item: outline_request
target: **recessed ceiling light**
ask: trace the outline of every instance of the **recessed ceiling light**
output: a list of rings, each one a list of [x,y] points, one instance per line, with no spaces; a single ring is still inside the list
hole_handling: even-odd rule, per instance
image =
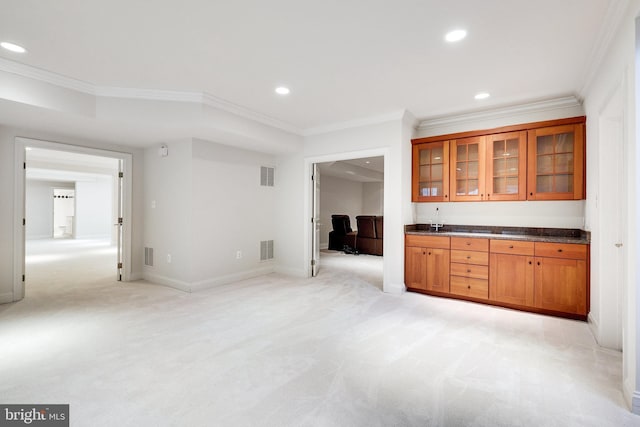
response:
[[[372,162],[368,161],[365,161],[366,164],[370,164]]]
[[[275,88],[275,92],[281,95],[287,95],[290,93],[290,89],[286,87],[282,86]]]
[[[486,92],[481,92],[477,94],[476,94],[474,98],[477,100],[481,100],[486,99],[490,97],[490,94]]]
[[[10,51],[18,53],[25,53],[26,51],[27,50],[23,47],[9,42],[1,42],[0,45],[3,48]]]
[[[461,40],[465,38],[467,34],[467,31],[462,29],[459,29],[448,32],[445,36],[445,40],[448,42],[456,42]]]

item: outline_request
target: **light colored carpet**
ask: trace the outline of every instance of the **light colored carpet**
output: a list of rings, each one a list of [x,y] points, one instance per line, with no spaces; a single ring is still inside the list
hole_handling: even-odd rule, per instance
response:
[[[0,403],[70,403],[72,426],[588,426],[638,426],[640,420],[625,407],[620,389],[621,354],[598,348],[584,323],[409,293],[399,296],[385,294],[358,275],[363,269],[331,268],[332,264],[359,262],[357,258],[324,253],[321,275],[314,279],[298,279],[275,274],[191,294],[143,282],[123,283],[114,282],[113,251],[103,244],[86,242],[79,251],[67,242],[42,242],[30,246],[26,300],[0,307]],[[46,251],[56,244],[54,257],[47,260]]]

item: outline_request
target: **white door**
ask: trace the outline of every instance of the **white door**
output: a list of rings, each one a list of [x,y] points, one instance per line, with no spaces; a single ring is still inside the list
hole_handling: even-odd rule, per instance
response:
[[[600,213],[599,220],[600,241],[599,245],[600,259],[599,293],[595,302],[600,306],[599,344],[609,348],[623,349],[623,296],[626,288],[625,281],[625,238],[627,231],[626,204],[626,191],[624,149],[623,96],[619,87],[616,93],[609,102],[599,119],[600,147],[600,184],[598,205]]]
[[[314,163],[312,167],[312,225],[313,223],[312,232],[312,252],[311,267],[312,277],[316,277],[319,271],[320,263],[320,224],[319,219],[320,213],[319,204],[320,182],[319,167]]]

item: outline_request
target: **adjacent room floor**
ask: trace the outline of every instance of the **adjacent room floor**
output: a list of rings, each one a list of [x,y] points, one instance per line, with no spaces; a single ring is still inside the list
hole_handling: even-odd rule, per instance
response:
[[[71,425],[84,426],[583,426],[640,426],[640,418],[630,413],[621,396],[621,354],[598,347],[585,323],[406,293],[402,295],[387,295],[356,272],[332,268],[329,258],[317,279],[301,279],[274,274],[191,294],[144,282],[116,283],[115,270],[107,260],[115,254],[110,246],[86,244],[81,250],[56,248],[56,256],[29,254],[27,297],[19,303],[0,305],[0,401],[4,403],[70,403]],[[358,257],[342,258],[357,263]]]

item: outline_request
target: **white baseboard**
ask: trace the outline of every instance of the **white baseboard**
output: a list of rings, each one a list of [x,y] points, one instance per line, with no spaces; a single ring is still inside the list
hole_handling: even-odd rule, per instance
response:
[[[129,276],[129,281],[135,281],[144,279],[144,274],[141,272],[131,272]]]
[[[319,248],[321,250],[327,250],[328,248],[328,243],[320,243]]]
[[[14,296],[12,292],[8,292],[10,293],[4,293],[0,294],[0,304],[10,303],[14,302]]]
[[[235,282],[265,275],[272,273],[274,270],[272,266],[265,267],[219,277],[207,279],[191,283],[191,292],[195,292]]]
[[[31,240],[35,240],[50,239],[54,237],[52,234],[44,234],[42,235],[38,235],[26,236],[26,238],[24,238],[28,241]]]
[[[308,271],[304,269],[300,269],[285,267],[279,267],[277,266],[274,268],[274,272],[285,275],[304,278],[309,277],[309,273]]]
[[[145,272],[144,271],[143,276],[144,280],[157,284],[166,286],[186,292],[192,292],[191,285],[187,282],[177,280],[156,274]]]
[[[599,327],[598,323],[592,315],[591,311],[588,315],[588,325],[595,339],[598,344],[600,342],[599,337]]]
[[[404,283],[400,283],[398,284],[391,284],[385,285],[383,290],[385,293],[396,294],[398,295],[403,293],[406,292],[406,287]]]

